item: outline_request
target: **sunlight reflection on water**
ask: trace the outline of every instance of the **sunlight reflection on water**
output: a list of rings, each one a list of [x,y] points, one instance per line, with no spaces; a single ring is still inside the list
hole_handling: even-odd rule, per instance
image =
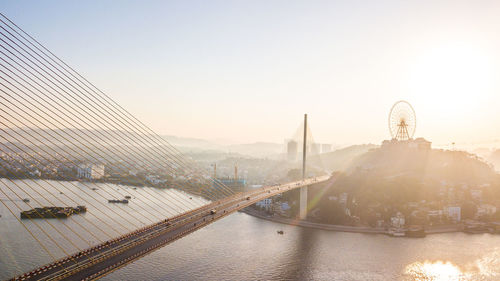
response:
[[[445,281],[449,280],[452,281],[465,280],[469,280],[458,266],[449,262],[435,261],[437,262],[424,261],[426,262],[416,262],[411,264],[407,266],[405,270],[405,274],[412,280],[425,281]]]
[[[473,280],[500,280],[500,249],[496,249],[481,258],[463,266],[457,265],[449,261],[433,261],[415,262],[407,265],[404,271],[405,279],[403,280],[427,281],[443,281],[448,280],[452,281]]]

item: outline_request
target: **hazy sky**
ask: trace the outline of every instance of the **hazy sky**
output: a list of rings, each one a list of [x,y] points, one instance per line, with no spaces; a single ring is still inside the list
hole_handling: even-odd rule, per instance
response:
[[[294,134],[304,113],[308,113],[315,140],[322,142],[340,144],[379,142],[390,137],[387,124],[388,112],[393,103],[401,99],[408,100],[415,108],[418,122],[415,136],[422,136],[438,144],[485,143],[500,137],[500,1],[175,1],[16,1],[1,1],[0,10],[157,132],[163,134],[242,142],[265,141],[280,142]]]

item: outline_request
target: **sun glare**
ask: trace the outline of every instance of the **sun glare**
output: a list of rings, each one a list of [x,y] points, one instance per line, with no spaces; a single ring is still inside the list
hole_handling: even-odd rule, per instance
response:
[[[449,262],[444,262],[440,261],[434,262],[429,262],[427,261],[423,263],[419,262],[413,263],[407,266],[405,270],[405,274],[410,277],[414,280],[419,281],[454,281],[463,280],[464,275],[459,267]]]
[[[492,69],[490,61],[486,52],[477,46],[471,46],[460,43],[454,43],[440,46],[422,54],[417,58],[410,75],[410,88],[422,102],[430,104],[447,105],[447,108],[455,112],[462,112],[468,108],[473,110],[477,108],[482,102],[487,101],[492,89]]]

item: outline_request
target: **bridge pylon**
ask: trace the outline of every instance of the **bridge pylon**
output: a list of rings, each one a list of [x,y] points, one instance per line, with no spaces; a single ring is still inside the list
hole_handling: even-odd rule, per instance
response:
[[[307,198],[308,188],[309,187],[305,186],[300,188],[299,211],[299,218],[302,220],[306,219],[307,215]],[[302,176],[303,176],[302,180],[305,180],[306,174],[306,164],[307,142],[307,114],[304,114],[304,128],[303,143]]]

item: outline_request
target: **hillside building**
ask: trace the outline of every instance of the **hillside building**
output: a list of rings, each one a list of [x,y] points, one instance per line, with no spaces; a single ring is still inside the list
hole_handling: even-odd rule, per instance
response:
[[[406,149],[404,148],[416,149],[425,151],[427,150],[431,150],[431,142],[426,140],[423,138],[417,138],[415,139],[403,140],[401,141],[396,139],[388,140],[383,140],[381,148],[384,149]]]

